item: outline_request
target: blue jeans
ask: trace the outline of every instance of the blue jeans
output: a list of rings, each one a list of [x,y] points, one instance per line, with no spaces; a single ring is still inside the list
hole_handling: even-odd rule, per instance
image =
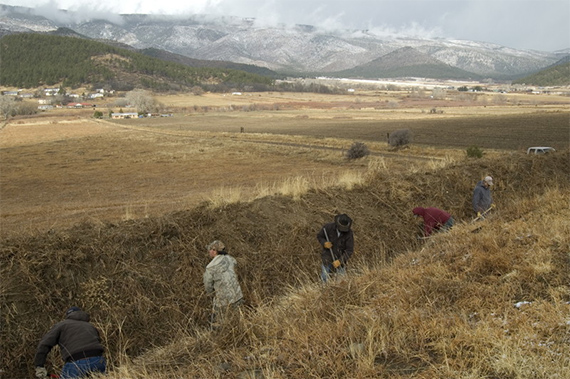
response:
[[[60,377],[60,379],[73,379],[87,377],[91,372],[98,373],[106,373],[106,360],[102,355],[97,357],[93,357],[82,359],[72,362],[68,362],[64,364]]]
[[[442,232],[446,232],[450,230],[453,226],[454,224],[454,220],[451,216],[448,220],[440,229]]]
[[[332,273],[334,273],[337,275],[345,275],[346,273],[346,269],[343,265],[335,269],[332,265],[332,263],[325,266],[323,263],[321,266],[321,280],[326,283],[329,278],[330,278]]]

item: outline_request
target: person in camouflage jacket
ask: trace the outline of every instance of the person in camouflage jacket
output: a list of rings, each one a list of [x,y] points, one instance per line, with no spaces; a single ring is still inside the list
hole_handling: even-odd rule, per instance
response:
[[[243,294],[237,276],[235,269],[237,263],[236,259],[231,256],[226,252],[224,244],[220,241],[216,240],[207,246],[209,256],[212,259],[206,267],[203,278],[206,293],[210,294],[214,294],[213,307],[213,320],[216,315],[221,315],[229,306],[237,306],[243,303]]]

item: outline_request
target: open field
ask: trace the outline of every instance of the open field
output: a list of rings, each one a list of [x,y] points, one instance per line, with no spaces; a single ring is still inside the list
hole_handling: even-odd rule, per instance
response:
[[[465,148],[474,145],[486,149],[489,155],[498,150],[511,150],[521,153],[530,145],[548,145],[561,150],[569,147],[569,111],[559,96],[533,96],[534,105],[530,104],[531,95],[521,95],[519,102],[528,104],[491,106],[448,101],[409,98],[406,92],[392,94],[371,92],[361,95],[337,95],[264,93],[238,96],[211,94],[200,96],[171,95],[158,98],[174,116],[113,121],[92,119],[92,110],[57,110],[30,117],[12,119],[0,130],[1,192],[0,200],[2,233],[27,230],[41,230],[71,225],[83,220],[118,220],[145,217],[195,206],[203,201],[227,198],[246,200],[273,193],[287,193],[313,187],[329,186],[341,182],[357,182],[373,168],[388,163],[394,169],[431,164],[436,160],[463,159]],[[412,148],[398,152],[392,151],[386,144],[387,134],[399,129],[410,129],[415,136]],[[372,152],[370,157],[355,161],[346,161],[344,154],[354,141],[365,142]],[[397,109],[385,106],[391,101],[399,103]],[[442,109],[441,113],[429,114],[431,108]]]
[[[257,186],[282,182],[287,178],[302,176],[325,178],[336,171],[362,165],[340,163],[339,153],[320,152],[300,151],[290,148],[281,148],[275,151],[262,145],[236,142],[230,139],[174,136],[144,132],[84,120],[77,124],[18,125],[17,129],[23,134],[28,127],[43,134],[39,141],[24,140],[21,136],[13,140],[23,145],[2,148],[2,217],[3,231],[17,226],[43,229],[76,223],[83,219],[96,220],[120,220],[188,208],[213,197],[216,190],[236,188],[251,191]],[[10,124],[3,131],[7,141],[13,129]],[[79,136],[78,130],[86,130],[87,134]]]

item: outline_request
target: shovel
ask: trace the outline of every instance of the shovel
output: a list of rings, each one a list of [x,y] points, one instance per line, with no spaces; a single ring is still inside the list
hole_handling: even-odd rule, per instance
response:
[[[490,210],[495,208],[495,206],[496,205],[492,204],[491,207],[484,212],[479,216],[472,220],[471,223],[472,224],[480,220],[480,219],[484,219],[484,215],[486,215]],[[478,233],[483,227],[483,225],[479,225],[469,231],[472,233]]]
[[[492,204],[489,208],[474,219],[470,222],[473,223],[474,223],[480,220],[485,218],[484,216],[493,209],[495,208],[495,204]]]
[[[332,248],[329,248],[330,254],[331,252],[331,257],[334,263],[335,260],[336,261],[335,255],[334,254]],[[330,240],[329,240],[327,232],[325,228],[323,228],[323,229],[327,242],[330,242]]]

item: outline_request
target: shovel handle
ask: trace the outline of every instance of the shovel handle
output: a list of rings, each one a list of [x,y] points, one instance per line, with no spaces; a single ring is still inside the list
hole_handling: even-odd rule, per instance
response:
[[[495,205],[493,203],[488,209],[483,212],[478,216],[474,219],[473,220],[472,222],[478,221],[480,219],[484,218],[485,215],[493,209],[495,208]]]
[[[332,248],[329,248],[330,254],[331,252],[331,258],[333,259],[333,263],[336,259],[333,252]],[[323,229],[327,242],[330,242],[330,240],[329,240],[327,232],[325,228],[323,228]]]

